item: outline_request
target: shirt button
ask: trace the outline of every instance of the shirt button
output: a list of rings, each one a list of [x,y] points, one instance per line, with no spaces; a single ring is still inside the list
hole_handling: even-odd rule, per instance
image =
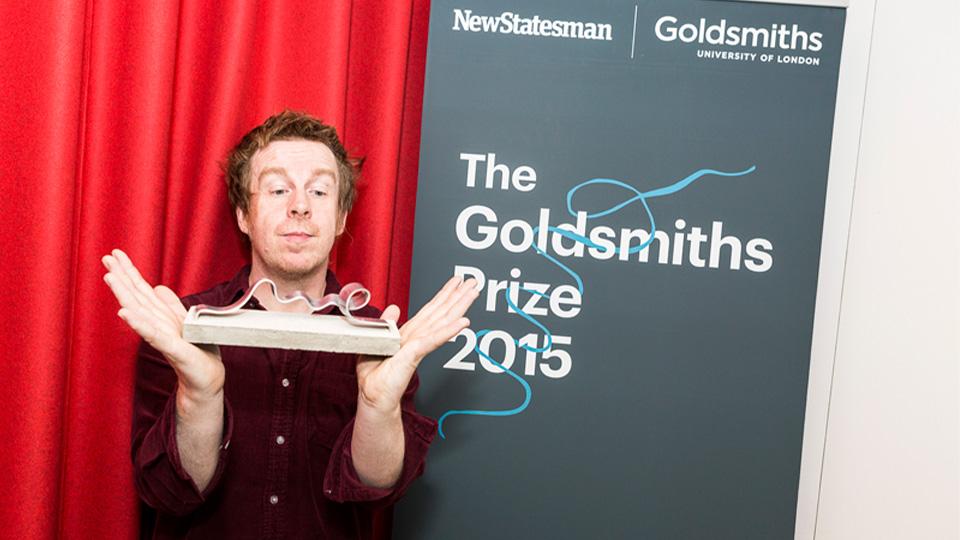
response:
[[[278,496],[274,495],[272,495],[269,497],[269,501],[271,505],[275,505],[278,504],[279,500]]]
[[[281,382],[281,385],[284,387],[288,387],[290,386],[290,382],[289,379],[285,378],[283,378]]]
[[[285,440],[285,439],[282,435],[276,437],[276,442],[279,446],[280,445],[284,444]]]

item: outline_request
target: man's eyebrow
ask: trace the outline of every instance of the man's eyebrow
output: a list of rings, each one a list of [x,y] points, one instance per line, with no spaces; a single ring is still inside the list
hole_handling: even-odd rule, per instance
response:
[[[259,181],[266,176],[272,174],[277,174],[286,177],[289,175],[284,167],[269,167],[262,170],[258,176],[257,180]],[[335,170],[330,168],[322,167],[313,170],[311,174],[313,179],[319,178],[324,176],[328,176],[337,179],[337,174]]]
[[[317,168],[312,171],[312,177],[317,178],[323,176],[329,176],[336,180],[336,171],[332,169],[323,167],[325,168]]]
[[[277,174],[283,176],[287,176],[287,172],[285,168],[281,167],[269,167],[262,170],[258,176],[257,180],[259,181],[266,176],[270,174]]]

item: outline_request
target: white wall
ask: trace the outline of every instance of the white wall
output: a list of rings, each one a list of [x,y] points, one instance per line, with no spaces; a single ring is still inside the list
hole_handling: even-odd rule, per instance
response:
[[[877,0],[845,272],[815,539],[960,539],[960,403],[958,399],[960,351],[960,270],[958,266],[960,235],[960,66],[960,0]]]

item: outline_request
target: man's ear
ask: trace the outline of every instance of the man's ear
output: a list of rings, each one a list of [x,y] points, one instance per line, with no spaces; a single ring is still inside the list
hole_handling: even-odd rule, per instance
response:
[[[249,228],[247,220],[247,215],[241,208],[237,207],[235,210],[236,217],[238,226],[243,233],[249,236]]]
[[[340,236],[344,232],[348,213],[341,211],[339,216],[336,234],[336,236]]]

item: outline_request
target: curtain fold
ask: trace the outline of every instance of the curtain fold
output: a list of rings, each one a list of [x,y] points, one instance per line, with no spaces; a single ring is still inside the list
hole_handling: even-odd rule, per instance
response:
[[[129,453],[129,439],[135,335],[116,316],[117,304],[103,282],[99,258],[116,246],[128,252],[150,282],[167,284],[180,294],[199,291],[231,276],[249,257],[227,201],[219,163],[243,133],[283,108],[307,111],[336,126],[351,153],[366,157],[358,202],[348,220],[348,232],[335,249],[334,266],[341,280],[359,280],[372,290],[375,304],[397,303],[405,310],[408,290],[429,3],[425,0],[293,2],[202,1],[130,3],[122,0],[89,0],[85,2],[0,2],[0,74],[0,138],[4,145],[0,166],[4,194],[0,199],[3,299],[0,375],[3,379],[0,464],[0,538],[134,538],[139,526]]]

